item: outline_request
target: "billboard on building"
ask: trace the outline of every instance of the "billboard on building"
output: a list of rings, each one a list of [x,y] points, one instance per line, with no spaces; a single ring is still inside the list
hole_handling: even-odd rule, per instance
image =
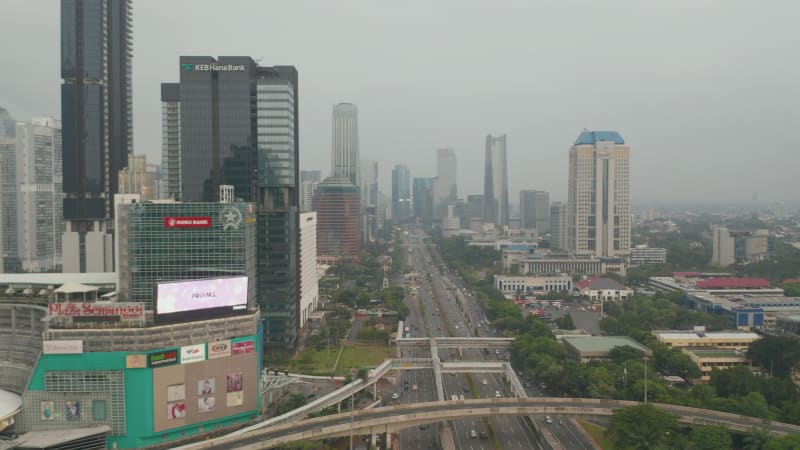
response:
[[[154,318],[156,323],[171,323],[203,319],[229,314],[243,313],[247,311],[248,281],[247,276],[237,276],[185,281],[157,283],[154,289]]]

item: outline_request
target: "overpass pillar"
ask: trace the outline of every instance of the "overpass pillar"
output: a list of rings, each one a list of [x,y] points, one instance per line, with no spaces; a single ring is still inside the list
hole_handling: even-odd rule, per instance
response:
[[[374,384],[373,382],[373,399],[376,400],[378,399],[377,394],[377,387],[378,381],[376,380]]]

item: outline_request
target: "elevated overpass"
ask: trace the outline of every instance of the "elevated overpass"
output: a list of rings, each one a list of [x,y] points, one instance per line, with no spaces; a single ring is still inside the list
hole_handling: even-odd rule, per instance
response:
[[[266,449],[303,440],[348,436],[351,432],[357,434],[391,433],[411,427],[430,423],[474,417],[505,415],[524,416],[538,414],[550,414],[596,416],[611,416],[615,410],[640,404],[640,402],[612,400],[565,398],[504,398],[500,399],[473,399],[461,401],[443,401],[400,405],[333,415],[279,425],[269,428],[237,435],[229,435],[199,443],[188,445],[182,448],[195,450],[204,449],[234,449],[247,450]],[[800,432],[799,426],[722,412],[672,405],[652,403],[659,409],[677,415],[680,422],[689,425],[720,425],[739,432],[749,432],[755,427],[764,427],[773,434],[780,435]]]
[[[474,348],[483,349],[507,349],[513,344],[514,338],[496,337],[449,337],[417,338],[406,338],[400,337],[395,340],[399,351],[403,349],[436,347],[441,348],[453,348],[470,349]]]

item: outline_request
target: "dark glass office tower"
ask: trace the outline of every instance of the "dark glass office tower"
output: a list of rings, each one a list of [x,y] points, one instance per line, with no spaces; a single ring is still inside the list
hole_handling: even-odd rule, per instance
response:
[[[299,327],[299,207],[298,74],[293,66],[260,67],[251,58],[238,56],[213,58],[206,56],[182,56],[180,60],[180,84],[162,83],[162,132],[164,141],[164,171],[169,174],[170,194],[183,201],[218,201],[220,185],[233,185],[235,198],[256,203],[257,231],[257,297],[265,327],[265,351],[277,354],[289,354],[295,346]]]
[[[118,192],[118,171],[127,166],[127,159],[132,150],[132,102],[131,98],[132,20],[132,2],[128,0],[61,0],[61,51],[63,156],[64,218],[75,222],[73,231],[91,231],[87,222],[110,219],[113,215],[113,195]]]

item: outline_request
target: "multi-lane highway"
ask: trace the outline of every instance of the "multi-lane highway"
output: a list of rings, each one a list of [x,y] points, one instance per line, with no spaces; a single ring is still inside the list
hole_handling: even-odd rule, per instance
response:
[[[410,312],[406,322],[412,337],[473,337],[477,329],[479,335],[486,335],[483,313],[465,293],[454,276],[442,274],[442,264],[433,258],[423,240],[425,236],[421,231],[411,228],[405,236],[407,264],[418,275],[416,279],[417,295],[408,296]],[[517,417],[487,417],[489,418],[453,421],[445,425],[450,428],[456,449],[461,450],[494,449],[493,441],[499,443],[503,449],[535,449],[539,446],[529,424]],[[457,399],[511,397],[511,392],[501,376],[489,374],[477,375],[449,374],[443,376],[443,388],[445,399]],[[400,388],[407,379],[409,390],[400,392],[400,403],[438,400],[432,373],[428,371],[412,371],[402,375],[404,380]],[[435,448],[439,433],[438,426],[406,431],[400,434],[400,448],[421,449]],[[473,349],[458,350],[440,349],[439,356],[442,361],[506,359],[505,351],[497,353]],[[430,356],[413,353],[421,350],[407,350],[403,357]]]

